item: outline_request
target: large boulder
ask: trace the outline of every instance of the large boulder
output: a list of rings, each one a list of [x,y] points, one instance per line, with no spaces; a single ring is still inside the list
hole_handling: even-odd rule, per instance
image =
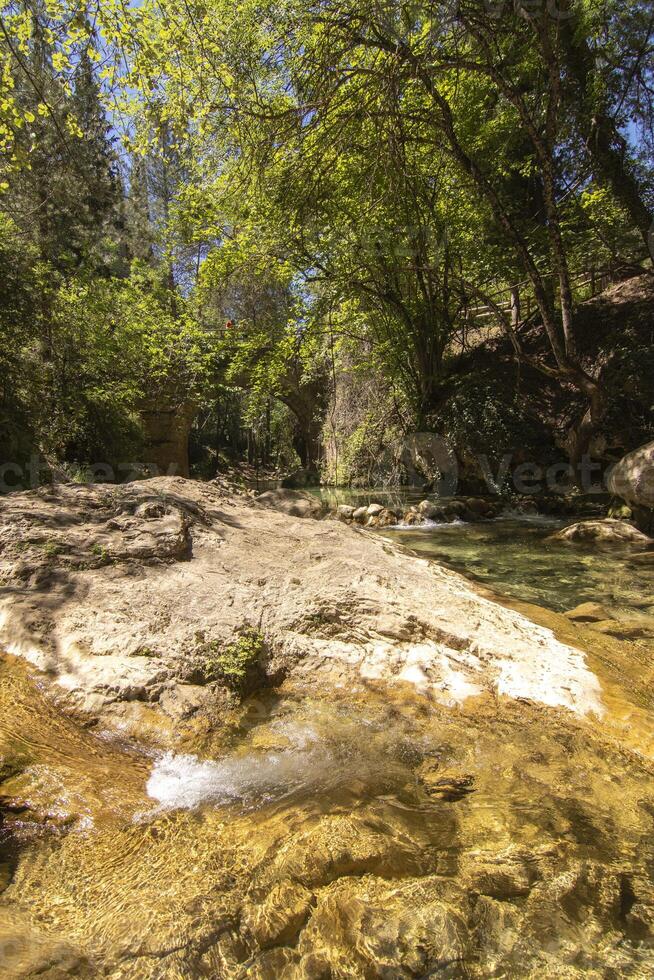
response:
[[[626,521],[606,518],[606,519],[581,521],[562,529],[551,536],[551,540],[580,543],[594,543],[602,545],[633,545],[645,548],[654,545],[654,540],[641,532],[632,524]]]
[[[637,507],[654,510],[654,441],[640,447],[626,455],[622,460],[613,467],[608,476],[608,489],[614,495]]]
[[[294,517],[320,519],[324,514],[324,506],[320,499],[314,495],[296,490],[282,488],[264,492],[254,499],[256,504],[265,508],[277,510]]]

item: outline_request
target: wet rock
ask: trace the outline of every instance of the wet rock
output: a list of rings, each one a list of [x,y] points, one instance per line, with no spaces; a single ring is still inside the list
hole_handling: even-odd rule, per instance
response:
[[[344,522],[349,522],[353,519],[354,513],[354,508],[351,506],[342,504],[337,507],[336,514],[337,519]]]
[[[286,880],[276,884],[262,900],[247,903],[242,912],[242,922],[256,944],[261,949],[278,945],[293,945],[299,932],[310,916],[314,899],[312,892],[297,882]]]
[[[254,499],[257,506],[276,510],[293,517],[318,519],[324,515],[324,506],[318,498],[312,495],[298,490],[281,488],[264,492]]]
[[[489,502],[480,498],[466,498],[465,505],[467,511],[475,517],[487,517],[493,510],[492,504]]]
[[[463,518],[467,510],[466,505],[463,501],[457,500],[452,500],[443,503],[443,510],[444,516],[449,520],[453,520],[457,518]]]
[[[268,880],[291,879],[309,888],[325,885],[343,876],[371,874],[387,877],[425,870],[426,859],[412,841],[399,839],[384,826],[377,828],[352,816],[329,816],[323,818],[315,828],[291,837],[274,858],[266,875]]]
[[[403,978],[427,976],[456,976],[468,953],[468,932],[463,914],[441,892],[440,883],[434,880],[398,882],[391,886],[372,877],[361,887],[348,880],[337,881],[320,895],[317,907],[301,936],[296,950],[302,955],[297,978],[374,977]],[[458,891],[455,898],[459,900],[463,897]]]
[[[623,520],[631,520],[633,517],[633,509],[626,504],[617,502],[610,506],[608,511],[607,516],[614,519]]]
[[[425,518],[432,520],[442,515],[442,508],[428,500],[423,500],[418,505],[417,509],[419,514]]]
[[[482,895],[501,900],[524,896],[529,894],[535,875],[535,871],[529,860],[530,856],[518,848],[512,846],[501,852],[497,853],[490,851],[468,852],[461,857],[460,864],[460,874],[472,891]]]
[[[392,510],[385,508],[376,517],[378,527],[385,527],[394,526],[398,521],[398,515]]]
[[[647,548],[654,545],[654,540],[641,532],[633,525],[625,521],[608,518],[601,520],[589,520],[576,523],[565,528],[551,536],[551,540],[569,542],[594,543],[602,545],[629,545]]]
[[[520,513],[531,515],[538,513],[538,504],[534,498],[530,497],[525,497],[523,498],[519,498],[512,503],[512,509],[514,509]]]
[[[379,515],[384,509],[383,505],[376,503],[372,503],[367,507],[366,512],[368,517],[375,517]]]
[[[595,602],[585,602],[566,612],[563,614],[570,620],[578,622],[594,622],[609,619],[609,615],[605,608],[600,604]]]

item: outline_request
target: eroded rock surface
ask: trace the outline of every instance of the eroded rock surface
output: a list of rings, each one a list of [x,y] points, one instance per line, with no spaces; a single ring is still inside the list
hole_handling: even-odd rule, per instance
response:
[[[70,706],[125,725],[144,704],[177,720],[208,709],[199,688],[212,680],[207,667],[232,647],[244,628],[261,631],[269,656],[266,668],[270,679],[309,677],[326,685],[357,682],[406,683],[448,705],[485,693],[532,699],[578,712],[603,712],[600,685],[579,651],[558,642],[549,630],[479,595],[460,575],[404,553],[370,534],[334,521],[301,521],[213,486],[169,477],[120,486],[61,486],[6,496],[0,503],[1,641],[13,652],[24,655],[49,675]],[[209,699],[220,711],[219,693]]]

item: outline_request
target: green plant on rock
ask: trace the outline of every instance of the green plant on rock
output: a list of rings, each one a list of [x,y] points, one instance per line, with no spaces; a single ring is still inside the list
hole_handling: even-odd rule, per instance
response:
[[[64,549],[60,543],[51,539],[49,539],[42,544],[43,551],[46,557],[53,558],[62,553]]]
[[[245,627],[235,641],[225,645],[220,641],[212,641],[205,643],[201,651],[203,673],[207,679],[215,679],[223,681],[232,691],[242,693],[261,667],[266,651],[266,641],[260,630],[253,627]]]
[[[106,547],[103,546],[96,542],[92,546],[91,551],[93,555],[103,563],[108,563],[110,559],[110,554]]]

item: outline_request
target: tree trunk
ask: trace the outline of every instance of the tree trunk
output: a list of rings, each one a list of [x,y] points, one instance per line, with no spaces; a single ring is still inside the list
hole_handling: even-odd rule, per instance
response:
[[[140,411],[145,434],[144,463],[156,474],[189,477],[189,462],[188,443],[190,431],[196,412],[196,407],[189,402],[176,406],[157,403],[147,403]]]
[[[597,433],[606,412],[606,393],[603,386],[599,382],[595,382],[595,388],[590,394],[587,408],[578,423],[570,433],[568,453],[570,462],[574,469],[576,481],[582,489],[589,489],[585,467],[586,463],[590,461],[590,451],[592,439]]]

